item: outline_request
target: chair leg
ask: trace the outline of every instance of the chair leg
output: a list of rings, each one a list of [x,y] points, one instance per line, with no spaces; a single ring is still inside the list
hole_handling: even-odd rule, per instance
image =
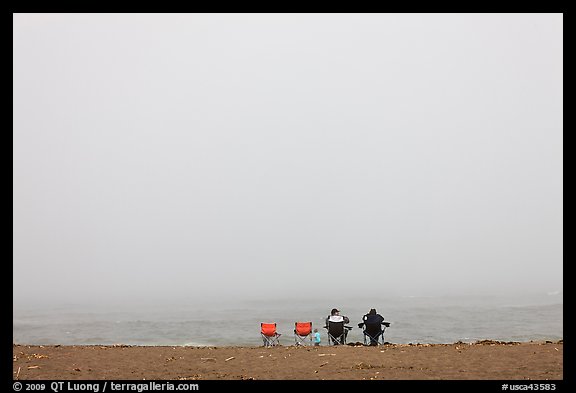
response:
[[[345,340],[344,335],[338,336],[340,337],[335,337],[331,335],[330,334],[329,339],[331,339],[333,345],[345,345]]]

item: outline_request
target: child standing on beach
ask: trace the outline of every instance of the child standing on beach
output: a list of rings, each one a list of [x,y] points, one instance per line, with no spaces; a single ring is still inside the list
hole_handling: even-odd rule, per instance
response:
[[[319,334],[318,329],[314,329],[314,333],[313,337],[314,346],[319,346],[321,341],[320,332]]]

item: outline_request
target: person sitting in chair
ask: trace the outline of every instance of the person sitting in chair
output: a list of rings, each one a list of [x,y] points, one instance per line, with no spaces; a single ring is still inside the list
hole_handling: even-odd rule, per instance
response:
[[[387,322],[384,322],[384,317],[376,312],[376,309],[372,308],[367,314],[363,316],[363,322],[359,323],[357,327],[361,328],[365,326],[365,332],[369,335],[370,339],[370,345],[378,345],[378,341],[379,337],[383,332],[382,325],[387,326],[391,325]]]
[[[339,310],[335,308],[331,310],[331,315],[326,318],[326,326],[328,326],[328,322],[344,322],[344,324],[348,324],[350,322],[348,317],[340,315],[340,310]]]
[[[346,316],[341,316],[339,310],[335,308],[334,307],[331,311],[331,315],[326,318],[326,326],[325,326],[330,332],[329,325],[330,322],[335,323],[341,323],[344,325],[341,327],[343,336],[341,342],[342,340],[341,344],[344,344],[346,342],[346,338],[348,331],[349,327],[347,328],[344,326],[350,322],[349,318]],[[334,337],[337,338],[338,340],[338,337]]]

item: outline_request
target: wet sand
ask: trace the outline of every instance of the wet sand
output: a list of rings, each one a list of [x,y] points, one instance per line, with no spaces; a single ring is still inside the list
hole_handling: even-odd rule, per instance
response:
[[[162,347],[117,345],[113,346],[37,346],[13,345],[13,379],[28,380],[40,379],[49,380],[234,380],[244,379],[265,380],[439,380],[563,380],[563,341],[549,342],[508,343],[485,340],[475,343],[433,344],[390,344],[378,347],[352,346],[328,346],[312,347],[280,346],[269,348],[255,347]]]

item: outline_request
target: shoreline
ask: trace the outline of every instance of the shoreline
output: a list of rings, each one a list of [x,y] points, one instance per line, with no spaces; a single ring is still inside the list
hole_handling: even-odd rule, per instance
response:
[[[481,380],[563,380],[563,340],[553,341],[507,342],[486,340],[471,343],[457,342],[450,344],[388,344],[376,347],[351,344],[343,346],[310,346],[280,345],[275,347],[247,346],[196,347],[190,346],[139,346],[122,344],[108,345],[31,345],[13,344],[13,380],[139,380],[143,379],[172,380],[413,380],[452,380],[456,379]]]

